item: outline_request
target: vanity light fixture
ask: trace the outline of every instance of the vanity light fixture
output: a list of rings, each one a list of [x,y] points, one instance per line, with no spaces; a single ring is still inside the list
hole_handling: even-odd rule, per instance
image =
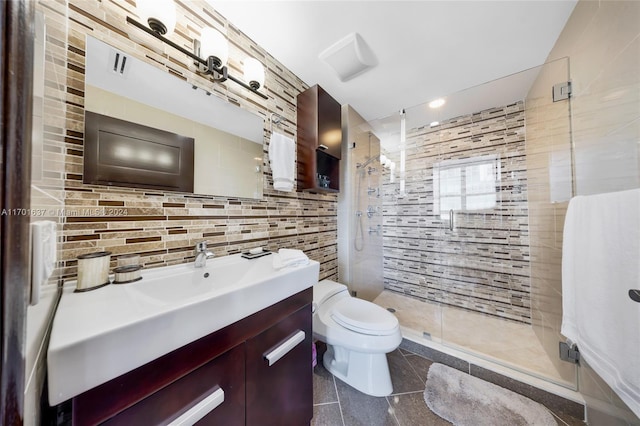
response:
[[[263,65],[256,59],[251,57],[247,57],[243,62],[243,66],[245,81],[249,81],[250,87],[254,90],[256,90],[263,85],[265,77]]]
[[[207,75],[212,75],[213,80],[219,82],[230,80],[263,98],[268,100],[268,97],[257,90],[264,85],[264,67],[259,61],[253,58],[245,58],[244,63],[244,75],[249,84],[241,80],[229,75],[226,63],[228,59],[228,44],[225,36],[213,28],[206,27],[202,31],[201,40],[194,39],[194,52],[189,51],[181,46],[166,38],[174,29],[176,20],[175,5],[172,0],[137,0],[138,13],[144,23],[138,22],[127,15],[126,22],[131,24],[193,59],[199,71]],[[163,9],[172,10],[172,12],[159,12]]]
[[[144,22],[154,31],[164,36],[168,36],[172,34],[175,28],[176,20],[176,11],[175,6],[172,0],[136,0],[136,2],[139,18]]]

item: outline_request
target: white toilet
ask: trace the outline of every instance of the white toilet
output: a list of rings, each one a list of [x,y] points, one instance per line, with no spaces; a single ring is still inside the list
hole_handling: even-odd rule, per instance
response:
[[[322,280],[313,287],[313,333],[315,338],[327,344],[327,350],[323,358],[324,367],[336,377],[365,394],[381,397],[390,395],[393,391],[386,355],[396,349],[401,342],[402,338],[397,318],[385,309],[368,301],[351,297],[346,286],[329,280]]]

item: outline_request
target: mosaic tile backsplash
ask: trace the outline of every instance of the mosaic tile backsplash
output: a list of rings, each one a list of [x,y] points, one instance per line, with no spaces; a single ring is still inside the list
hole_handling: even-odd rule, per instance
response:
[[[400,193],[398,176],[392,184],[387,176],[383,179],[384,276],[385,288],[420,299],[434,301],[529,324],[531,320],[529,229],[528,222],[524,102],[514,104],[448,120],[433,128],[428,126],[409,130],[406,137],[406,160],[405,195]],[[449,230],[449,210],[454,209],[454,228]],[[388,154],[399,165],[399,152]]]
[[[274,250],[285,247],[302,249],[313,259],[321,262],[320,278],[335,278],[337,274],[337,197],[333,194],[326,195],[302,192],[283,193],[273,190],[267,152],[270,133],[269,115],[274,112],[285,118],[287,122],[278,130],[294,138],[296,130],[296,95],[308,86],[203,1],[176,2],[178,22],[171,40],[188,49],[204,26],[211,26],[226,33],[230,46],[229,73],[242,76],[240,63],[245,56],[253,56],[265,64],[266,82],[261,91],[270,98],[265,100],[232,83],[214,83],[197,73],[189,58],[125,22],[127,15],[136,18],[135,2],[125,0],[101,1],[71,0],[67,7],[62,3],[50,2],[48,8],[68,17],[68,37],[66,41],[66,59],[57,64],[67,70],[67,81],[55,83],[66,90],[66,123],[59,141],[52,147],[50,155],[63,166],[53,178],[63,180],[65,192],[64,210],[59,213],[65,218],[61,276],[67,280],[76,277],[77,255],[106,249],[113,253],[112,263],[119,254],[139,253],[146,268],[192,261],[195,243],[207,239],[216,257],[236,253],[258,246]],[[169,73],[230,102],[264,117],[264,146],[263,150],[264,194],[262,201],[82,184],[83,165],[85,65],[85,38],[87,34],[163,69]],[[167,96],[181,96],[174,92]]]

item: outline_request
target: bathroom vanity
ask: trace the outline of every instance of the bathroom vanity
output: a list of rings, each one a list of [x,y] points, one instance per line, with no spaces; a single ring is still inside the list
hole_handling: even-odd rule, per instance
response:
[[[143,273],[143,280],[127,285],[112,285],[87,293],[73,293],[72,289],[65,289],[54,323],[49,350],[49,394],[51,403],[70,406],[73,424],[168,424],[179,419],[201,420],[199,424],[254,425],[308,424],[312,417],[311,317],[312,287],[318,278],[319,263],[311,261],[309,265],[275,271],[270,256],[248,261],[236,255],[212,260],[205,268],[194,268],[192,264],[160,268]]]

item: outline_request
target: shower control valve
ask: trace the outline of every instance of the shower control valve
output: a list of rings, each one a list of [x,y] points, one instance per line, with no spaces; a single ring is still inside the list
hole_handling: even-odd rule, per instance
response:
[[[381,225],[377,225],[376,227],[369,227],[368,234],[369,232],[369,235],[373,234],[380,235],[381,229]]]
[[[368,218],[372,218],[375,214],[380,214],[380,206],[372,207],[374,206],[369,205],[367,209],[367,214]]]

